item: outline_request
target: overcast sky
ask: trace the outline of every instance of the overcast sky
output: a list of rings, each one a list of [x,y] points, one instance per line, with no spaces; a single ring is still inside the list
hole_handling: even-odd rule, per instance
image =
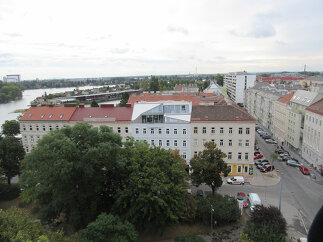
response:
[[[22,79],[116,76],[163,74],[214,73],[221,73],[246,70],[250,72],[273,71],[301,71],[306,63],[308,71],[323,71],[323,0],[316,0],[239,0],[196,0],[192,1],[164,0],[129,0],[105,1],[93,0],[86,1],[80,0],[0,0],[0,78],[8,74],[21,74]]]

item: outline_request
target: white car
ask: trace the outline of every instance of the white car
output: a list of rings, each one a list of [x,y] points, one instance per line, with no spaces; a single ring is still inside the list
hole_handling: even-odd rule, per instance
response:
[[[240,176],[234,176],[234,177],[227,179],[227,183],[230,184],[234,184],[243,185],[245,181],[244,182],[244,177]]]

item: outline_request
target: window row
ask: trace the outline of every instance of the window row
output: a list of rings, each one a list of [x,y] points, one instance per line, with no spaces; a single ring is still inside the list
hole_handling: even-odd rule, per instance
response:
[[[31,135],[29,136],[30,140],[30,143],[35,143],[42,137],[39,135],[35,136]],[[28,139],[27,135],[24,135],[24,143],[28,143]]]
[[[241,166],[243,165],[237,165],[236,170],[237,173],[243,173],[247,174],[249,169],[249,166],[247,165]],[[233,172],[232,167],[232,165],[228,165],[229,169],[230,169],[229,173],[232,173]]]
[[[243,144],[245,147],[249,147],[250,145],[250,141],[248,140],[238,140],[237,144],[238,144],[239,147],[243,147]],[[219,146],[221,147],[225,145],[225,141],[222,139],[220,139],[218,143],[218,147]],[[196,147],[200,144],[197,143],[199,143],[198,139],[194,139],[193,145]],[[227,145],[229,146],[233,146],[233,140],[229,139],[231,140],[227,140]],[[202,144],[203,147],[205,143],[208,142],[206,139],[203,139],[201,144]],[[210,140],[214,143],[216,143],[215,139]]]
[[[48,125],[48,128],[47,125],[43,124],[44,125],[38,125],[38,124],[34,126],[32,125],[23,125],[22,127],[23,131],[34,131],[32,130],[39,131],[50,131],[54,129],[55,127],[55,129],[59,129],[61,127],[58,124],[54,125]]]
[[[246,152],[243,154],[242,152],[238,152],[237,155],[237,159],[240,160],[249,160],[250,156],[248,152]],[[228,160],[232,160],[233,158],[233,154],[232,152],[228,152],[227,157]],[[198,151],[194,151],[194,156],[198,155]]]
[[[168,147],[172,146],[177,147],[181,146],[183,147],[187,147],[188,143],[187,140],[182,140],[182,142],[179,142],[181,141],[175,139],[173,140],[157,140],[151,139],[150,142],[151,145],[154,146],[164,146]]]
[[[142,129],[141,133],[144,134],[164,134],[162,133],[169,134],[175,134],[173,135],[181,134],[185,135],[187,134],[187,130],[186,128],[180,129],[182,130],[175,128],[173,129],[167,128],[164,130],[161,128],[142,128]],[[139,128],[135,128],[135,132],[136,134],[140,134],[140,130]]]
[[[318,119],[308,115],[306,115],[306,120],[308,120],[308,121],[313,123],[314,124],[321,126],[322,126],[322,120],[318,120]]]
[[[216,132],[216,128],[211,126],[210,131],[207,130],[207,127],[202,127],[202,134],[207,134],[209,132],[212,134],[215,134]],[[199,132],[199,127],[194,127],[193,129],[193,133],[196,134],[200,133]],[[225,133],[225,129],[224,127],[220,127],[219,130],[219,134],[223,134]],[[234,133],[234,129],[231,127],[227,129],[228,134],[232,134]],[[241,127],[239,128],[238,129],[238,134],[243,134],[243,132],[244,132],[242,127]],[[250,134],[250,128],[245,128],[245,134]]]

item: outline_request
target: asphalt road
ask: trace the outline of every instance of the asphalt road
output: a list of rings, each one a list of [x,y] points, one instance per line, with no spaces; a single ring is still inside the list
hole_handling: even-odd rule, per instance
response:
[[[280,170],[279,175],[284,177],[283,179],[281,209],[283,215],[287,221],[289,230],[293,230],[305,235],[306,235],[315,216],[318,211],[323,204],[323,185],[316,183],[308,176],[303,175],[298,168],[287,166],[285,162],[277,161],[273,161],[274,166]],[[258,193],[264,205],[268,206],[269,205],[279,206],[280,188],[280,183],[270,186],[257,186],[248,184],[242,185],[230,185],[225,183],[219,188],[218,192],[224,195],[236,196],[237,192],[243,192],[248,193],[253,192]],[[272,162],[271,154],[275,151],[276,145],[268,144],[256,133],[256,138],[261,153],[264,154],[264,158],[265,158]],[[207,185],[201,185],[199,189],[201,188],[205,191],[210,192],[211,190]],[[258,169],[254,169],[256,173],[260,173]]]

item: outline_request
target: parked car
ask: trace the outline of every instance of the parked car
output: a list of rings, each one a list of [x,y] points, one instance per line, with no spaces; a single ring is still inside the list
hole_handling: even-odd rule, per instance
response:
[[[264,132],[260,127],[257,131],[259,134]]]
[[[284,156],[281,158],[283,159],[281,160],[286,162],[287,160],[291,160],[294,158],[290,156]]]
[[[257,166],[258,165],[264,162],[268,162],[268,160],[264,159],[258,159],[260,160],[256,160],[254,164]]]
[[[315,180],[316,178],[316,174],[313,172],[311,172],[310,175],[311,178]]]
[[[265,165],[261,168],[260,169],[261,172],[265,172],[272,171],[276,168],[273,167],[275,166],[271,164],[267,164]]]
[[[323,176],[323,168],[320,168],[319,171],[320,175]]]
[[[291,160],[287,160],[286,164],[290,166],[299,167],[303,165],[294,159],[289,159]]]
[[[300,166],[299,169],[304,175],[310,175],[310,173],[307,167],[303,165],[304,166]]]
[[[255,166],[258,167],[256,168],[260,169],[264,167],[270,163],[267,161],[261,163]]]
[[[245,208],[249,206],[248,198],[247,198],[246,194],[242,192],[238,192],[237,195],[237,199],[238,201],[242,201],[243,203],[243,208]]]
[[[256,156],[260,154],[259,150],[258,152],[257,150],[255,153],[254,151],[254,156]]]
[[[243,185],[244,183],[244,177],[240,176],[234,176],[234,177],[227,179],[227,183],[230,184],[236,184]]]
[[[256,193],[249,193],[248,196],[250,207],[250,208],[253,212],[254,207],[257,205],[261,205],[262,203],[258,194]]]
[[[284,147],[283,147],[279,145],[278,144],[275,150],[275,152],[278,150],[284,150]]]
[[[272,144],[276,144],[278,143],[274,140],[270,138],[269,139],[265,139],[265,142],[268,143]]]
[[[257,154],[259,155],[254,156],[254,159],[259,159],[263,158],[263,155],[261,154]]]
[[[285,150],[281,149],[276,149],[275,153],[276,152],[278,154],[282,154],[286,152]]]

